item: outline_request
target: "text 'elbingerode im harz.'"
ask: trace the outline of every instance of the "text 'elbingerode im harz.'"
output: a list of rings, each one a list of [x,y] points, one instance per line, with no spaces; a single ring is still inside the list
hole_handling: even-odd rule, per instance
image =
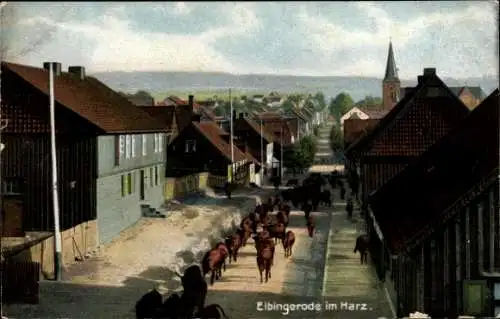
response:
[[[372,311],[373,309],[369,304],[365,303],[354,303],[345,301],[335,302],[324,301],[322,302],[298,303],[282,303],[267,301],[260,301],[256,303],[256,310],[259,312],[279,312],[284,315],[287,315],[293,312],[317,312],[340,311]]]

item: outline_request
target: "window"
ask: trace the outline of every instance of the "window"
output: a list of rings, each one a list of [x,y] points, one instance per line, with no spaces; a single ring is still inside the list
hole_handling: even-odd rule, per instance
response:
[[[133,180],[132,175],[133,174],[129,173],[127,175],[127,187],[128,185],[127,190],[129,195],[133,193]]]
[[[159,152],[163,152],[163,145],[164,141],[163,136],[164,138],[163,134],[158,134],[159,144]]]
[[[196,140],[187,140],[185,146],[185,152],[187,153],[191,153],[196,152]]]
[[[120,162],[121,150],[122,152],[120,142],[121,142],[120,137],[119,135],[116,135],[114,141],[114,147],[115,151],[114,164],[116,166],[118,166]]]
[[[123,197],[127,196],[128,192],[128,180],[126,176],[124,175],[122,175],[121,178],[122,190],[121,188],[122,193],[122,197]]]
[[[154,168],[152,167],[150,168],[149,181],[150,187],[153,187],[154,185]]]
[[[125,152],[126,157],[128,160],[131,156],[131,137],[130,135],[126,135]]]
[[[154,151],[155,153],[160,152],[160,134],[158,133],[154,133]]]
[[[155,179],[154,182],[155,186],[158,186],[159,184],[159,171],[158,166],[155,166],[154,169],[155,173],[154,178]]]
[[[145,156],[147,155],[147,136],[148,135],[144,134],[142,136],[142,155]]]
[[[137,136],[133,135],[131,137],[131,157],[134,158],[136,157],[136,137]]]
[[[119,154],[122,158],[125,154],[125,137],[124,135],[120,135],[119,138]]]

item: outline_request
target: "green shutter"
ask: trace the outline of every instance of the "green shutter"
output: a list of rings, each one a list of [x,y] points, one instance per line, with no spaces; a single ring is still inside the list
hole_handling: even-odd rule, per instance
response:
[[[128,194],[132,194],[132,186],[131,175],[129,172],[127,175],[127,186]]]
[[[482,316],[486,315],[485,311],[487,310],[487,280],[464,280],[463,285],[463,298],[464,314],[474,316]]]
[[[152,167],[150,167],[150,172],[149,181],[150,187],[153,187],[154,185],[154,168]]]
[[[121,189],[122,197],[125,197],[127,195],[127,191],[126,180],[125,175],[122,175],[121,178]]]

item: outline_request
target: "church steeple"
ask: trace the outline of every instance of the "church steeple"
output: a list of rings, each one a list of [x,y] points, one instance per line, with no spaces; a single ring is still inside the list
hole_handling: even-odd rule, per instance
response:
[[[399,101],[400,81],[398,77],[398,70],[396,66],[392,44],[390,40],[389,45],[388,54],[386,67],[385,74],[382,85],[383,89],[382,95],[383,99],[383,107],[386,109],[390,109]]]

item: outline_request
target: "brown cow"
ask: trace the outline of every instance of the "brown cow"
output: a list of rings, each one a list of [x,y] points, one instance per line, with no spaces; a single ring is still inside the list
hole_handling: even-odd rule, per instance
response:
[[[241,238],[239,233],[237,233],[225,239],[225,243],[227,248],[228,248],[229,254],[229,262],[231,265],[231,260],[235,261],[236,263],[237,259],[238,252],[241,246]]]
[[[256,258],[259,271],[260,275],[260,282],[263,283],[263,274],[265,271],[265,282],[267,283],[271,276],[271,269],[273,262],[274,252],[274,248],[272,240],[268,239],[258,243],[257,259]]]
[[[309,216],[313,209],[313,206],[308,202],[307,202],[302,206],[304,207],[302,207],[305,214],[305,218],[306,220],[310,217]]]
[[[267,227],[272,224],[272,217],[269,215],[267,215],[263,218],[261,218],[261,223],[263,227]]]
[[[285,212],[281,211],[279,211],[276,216],[276,219],[278,223],[284,223],[286,227],[287,225],[288,227],[288,217]]]
[[[281,200],[279,194],[275,196],[274,195],[273,202],[273,206],[275,207],[279,207],[281,203]]]
[[[265,228],[269,231],[271,237],[274,238],[275,238],[275,243],[277,243],[278,239],[282,239],[285,237],[286,229],[286,225],[283,223],[280,222],[274,225],[271,225]]]
[[[290,213],[291,211],[291,207],[287,204],[283,204],[285,205],[282,205],[280,210],[284,212],[287,217],[289,218]]]
[[[308,216],[307,220],[307,224],[306,224],[308,232],[309,237],[313,237],[315,226],[315,221],[313,216]]]
[[[221,242],[215,246],[215,249],[217,249],[221,250],[222,258],[221,262],[221,266],[217,268],[219,268],[219,277],[223,276],[222,275],[222,267],[225,272],[226,270],[226,260],[229,255],[229,250],[225,243]]]
[[[284,239],[282,239],[282,243],[284,248],[285,253],[285,257],[288,257],[292,255],[292,249],[295,242],[295,236],[293,232],[292,231],[288,231],[286,234]]]
[[[195,318],[206,319],[229,319],[229,318],[225,313],[222,307],[218,304],[212,304],[203,308],[195,317]]]
[[[353,252],[356,253],[358,250],[360,253],[360,263],[363,264],[367,264],[367,259],[369,243],[369,237],[366,235],[359,235],[356,240],[356,244]]]
[[[221,265],[222,256],[223,252],[219,249],[212,249],[206,253],[202,261],[203,276],[205,276],[207,273],[211,272],[211,277],[210,284],[213,285],[215,280],[220,278],[219,277],[219,269]]]
[[[240,242],[242,247],[245,247],[248,240],[251,236],[251,229],[243,229],[239,228],[237,231],[237,235],[238,233],[240,237]]]
[[[184,289],[181,298],[181,306],[179,310],[179,317],[183,318],[192,317],[194,313],[198,311],[203,308],[208,288],[206,282],[203,277],[200,267],[196,265],[192,265],[185,270],[184,274],[181,278],[182,285]]]

